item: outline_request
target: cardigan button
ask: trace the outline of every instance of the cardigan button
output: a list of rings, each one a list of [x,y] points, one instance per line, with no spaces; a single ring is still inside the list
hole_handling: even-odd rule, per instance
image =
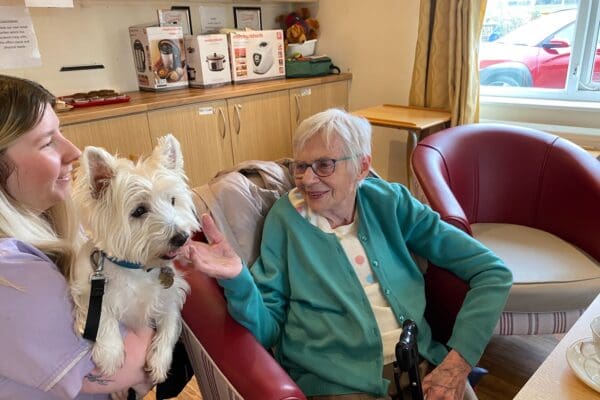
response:
[[[390,295],[391,291],[389,289],[385,289],[384,291],[385,295]]]
[[[376,260],[372,262],[373,266],[374,267],[378,267],[379,265],[378,261]]]
[[[365,234],[361,234],[360,236],[360,240],[364,242],[368,241],[367,240],[367,236]]]

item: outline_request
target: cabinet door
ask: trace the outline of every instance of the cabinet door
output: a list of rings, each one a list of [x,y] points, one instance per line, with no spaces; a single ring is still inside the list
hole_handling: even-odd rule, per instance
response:
[[[105,148],[108,152],[125,157],[149,154],[152,149],[146,113],[142,113],[121,117],[109,118],[101,120],[70,125],[62,126],[61,130],[64,135],[78,147],[82,149],[86,146],[91,145]]]
[[[291,157],[291,147],[289,99],[288,89],[269,93],[232,98],[227,101],[228,105],[233,148],[233,155],[235,163],[246,160],[254,159],[261,160],[273,160],[284,157]]]
[[[204,184],[219,171],[233,166],[231,144],[231,139],[228,122],[227,110],[225,101],[214,101],[178,107],[174,107],[148,112],[148,120],[153,144],[156,144],[159,137],[172,133],[180,143],[184,160],[184,165],[190,186],[194,187]]]
[[[339,108],[348,109],[348,81],[335,82],[299,88],[290,90],[291,127],[293,132],[300,122],[308,117],[325,110],[329,108]]]

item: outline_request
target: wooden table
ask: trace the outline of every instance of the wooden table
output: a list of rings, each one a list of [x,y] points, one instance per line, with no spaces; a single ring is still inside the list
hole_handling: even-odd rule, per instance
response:
[[[353,114],[361,116],[367,119],[372,125],[407,130],[408,134],[406,157],[406,162],[407,182],[410,188],[410,162],[412,153],[423,132],[442,129],[450,126],[451,113],[440,110],[409,106],[384,104],[372,107],[354,111]]]
[[[566,352],[568,347],[577,340],[591,337],[590,321],[596,316],[600,315],[600,294],[592,303],[558,344],[534,374],[517,394],[514,400],[573,400],[600,399],[600,394],[580,380],[571,369],[566,359]]]

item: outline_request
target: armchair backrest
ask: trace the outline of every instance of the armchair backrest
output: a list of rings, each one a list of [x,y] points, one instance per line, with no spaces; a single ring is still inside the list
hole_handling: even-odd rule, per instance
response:
[[[498,124],[472,124],[459,126],[441,131],[426,138],[418,144],[413,154],[412,163],[414,172],[432,208],[440,213],[444,220],[471,234],[470,223],[492,222],[524,225],[550,232],[582,248],[596,258],[600,259],[600,238],[587,234],[598,222],[598,205],[600,201],[600,163],[581,148],[566,140],[544,132],[528,128]]]

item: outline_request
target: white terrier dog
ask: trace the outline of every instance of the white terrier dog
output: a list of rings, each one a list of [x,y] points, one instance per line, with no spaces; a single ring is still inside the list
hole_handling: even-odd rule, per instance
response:
[[[127,159],[116,158],[101,148],[88,147],[84,150],[74,185],[73,197],[81,221],[90,239],[82,248],[77,258],[71,289],[75,304],[75,329],[80,335],[85,326],[90,295],[90,276],[95,271],[103,270],[106,280],[96,341],[92,351],[92,359],[104,374],[112,375],[122,366],[125,354],[119,323],[131,328],[143,326],[155,326],[156,332],[146,358],[146,366],[154,383],[165,381],[170,368],[173,348],[178,339],[181,329],[180,311],[190,286],[171,265],[179,247],[185,244],[192,232],[200,228],[192,198],[183,169],[183,159],[178,141],[171,134],[160,139],[151,156],[134,163]]]

